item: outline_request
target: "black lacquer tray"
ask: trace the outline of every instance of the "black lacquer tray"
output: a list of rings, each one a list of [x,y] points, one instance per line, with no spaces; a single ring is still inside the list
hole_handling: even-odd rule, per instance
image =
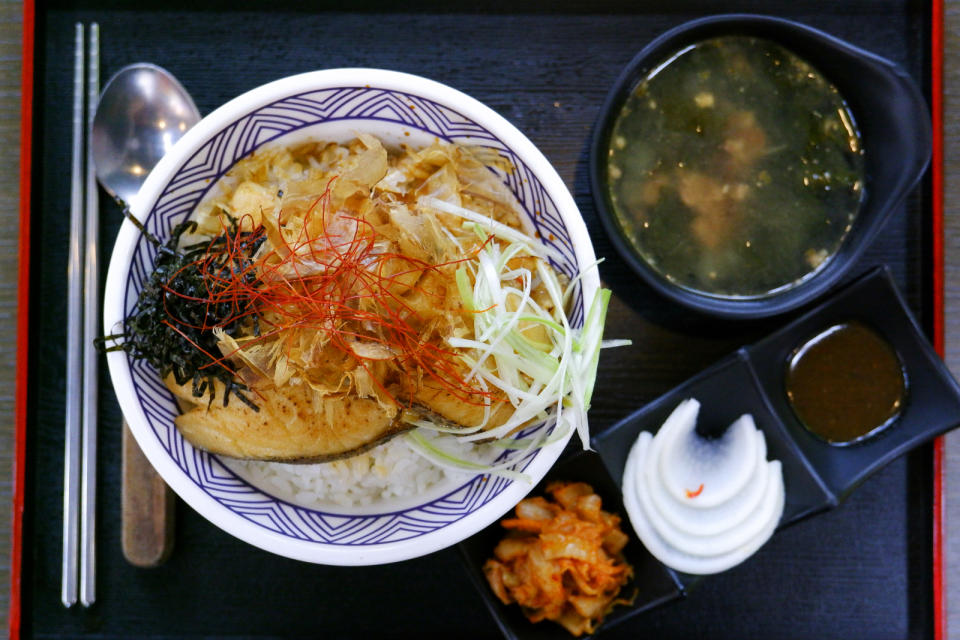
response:
[[[76,21],[100,23],[103,80],[126,63],[151,60],[176,74],[205,113],[254,86],[294,73],[328,67],[371,66],[410,72],[444,82],[481,100],[515,124],[544,152],[573,192],[603,262],[600,275],[614,293],[606,336],[633,339],[633,346],[604,352],[590,417],[595,438],[631,413],[745,345],[756,343],[802,313],[756,322],[730,322],[699,316],[669,303],[640,282],[617,256],[593,211],[587,168],[588,139],[605,95],[622,68],[651,38],[689,19],[718,11],[712,2],[490,3],[361,3],[305,6],[300,3],[175,2],[67,2],[36,5],[31,186],[30,331],[20,615],[22,637],[434,637],[495,638],[501,633],[475,589],[455,548],[391,566],[355,568],[316,566],[270,555],[226,535],[181,503],[177,511],[176,550],[162,568],[142,571],[124,562],[120,547],[120,414],[102,362],[98,516],[98,599],[93,608],[65,610],[59,599],[66,280],[73,26]],[[898,460],[865,481],[841,507],[783,530],[754,558],[729,572],[707,579],[682,600],[633,616],[603,633],[608,638],[930,638],[934,637],[932,451],[928,445]],[[929,94],[931,7],[930,3],[856,0],[849,2],[725,2],[722,10],[780,15],[812,25],[901,64]],[[926,182],[896,211],[853,272],[884,264],[926,332],[932,328],[931,186]],[[102,263],[119,226],[119,211],[102,195]]]

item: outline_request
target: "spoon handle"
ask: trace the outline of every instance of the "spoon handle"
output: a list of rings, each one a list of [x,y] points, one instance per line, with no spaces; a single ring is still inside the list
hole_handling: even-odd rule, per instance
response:
[[[174,512],[175,499],[172,492],[143,454],[124,420],[122,450],[122,547],[124,556],[132,565],[143,568],[157,567],[165,562],[172,552],[174,539]]]

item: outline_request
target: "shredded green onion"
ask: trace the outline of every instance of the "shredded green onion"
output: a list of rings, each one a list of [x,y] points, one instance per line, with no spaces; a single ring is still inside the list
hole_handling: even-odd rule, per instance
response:
[[[433,197],[420,197],[419,204],[463,218],[481,240],[486,241],[489,233],[504,243],[487,242],[474,259],[456,270],[456,286],[462,305],[472,313],[474,339],[450,337],[447,341],[470,371],[468,377],[503,393],[515,408],[512,415],[503,425],[484,429],[490,408],[486,407],[484,424],[467,430],[455,429],[424,419],[414,423],[418,428],[405,436],[412,449],[439,465],[447,468],[496,474],[510,478],[527,478],[510,468],[525,455],[566,437],[575,428],[585,450],[590,448],[586,414],[593,392],[601,348],[625,345],[630,341],[603,341],[603,330],[610,297],[609,290],[600,290],[592,300],[584,300],[587,309],[582,328],[571,328],[564,309],[583,273],[576,275],[564,288],[547,260],[560,264],[563,258],[554,248],[538,244],[521,232],[481,214]],[[495,465],[465,459],[439,446],[443,439],[433,440],[424,437],[430,431],[465,442],[488,442],[497,448],[516,452]],[[530,422],[546,419],[555,421],[555,429],[541,428],[528,438],[514,435]],[[549,297],[548,310],[531,295],[539,282]],[[514,258],[535,257],[536,268],[507,266]]]
[[[523,481],[529,483],[533,482],[528,475],[510,469],[487,465],[460,458],[436,446],[418,431],[415,430],[407,433],[407,442],[413,449],[431,461],[440,466],[458,470],[477,471],[487,473],[493,473],[510,479]]]

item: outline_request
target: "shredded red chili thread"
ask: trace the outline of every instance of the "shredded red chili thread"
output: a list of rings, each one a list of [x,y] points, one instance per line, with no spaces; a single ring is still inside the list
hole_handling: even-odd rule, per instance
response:
[[[473,259],[492,237],[463,258],[435,264],[378,248],[378,235],[372,224],[362,218],[342,215],[333,220],[327,217],[331,183],[306,211],[295,241],[288,238],[282,223],[282,213],[277,213],[276,230],[283,244],[259,256],[250,255],[255,247],[259,247],[267,229],[247,214],[236,223],[238,229],[250,228],[250,232],[232,233],[221,219],[223,243],[212,241],[203,255],[195,263],[206,284],[206,298],[187,295],[176,290],[168,281],[165,291],[170,296],[207,304],[207,309],[226,305],[236,311],[227,318],[210,314],[217,322],[196,327],[177,319],[167,307],[172,329],[175,324],[208,331],[254,315],[264,330],[247,341],[247,345],[274,339],[290,329],[323,331],[332,346],[351,357],[370,374],[368,364],[381,358],[360,356],[351,346],[352,340],[379,344],[389,351],[403,372],[413,369],[430,378],[461,401],[481,406],[500,399],[499,395],[466,380],[456,364],[456,352],[422,336],[416,324],[418,313],[402,296],[413,292],[441,301],[444,296],[416,284],[429,271],[452,280],[442,269]],[[205,352],[212,361],[205,366],[218,365],[236,375],[225,363],[236,351],[217,357]],[[383,393],[397,401],[374,375],[369,376]],[[311,226],[320,228],[312,237]]]
[[[693,491],[689,490],[685,490],[686,497],[691,499],[695,498],[701,494],[704,488],[704,484],[702,482],[697,489]]]

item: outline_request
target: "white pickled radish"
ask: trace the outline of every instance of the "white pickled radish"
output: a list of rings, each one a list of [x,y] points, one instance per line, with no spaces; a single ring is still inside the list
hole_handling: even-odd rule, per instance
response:
[[[744,489],[755,468],[754,462],[756,451],[756,428],[751,416],[745,415],[735,421],[718,439],[705,439],[696,432],[696,414],[692,419],[667,425],[657,434],[657,441],[661,443],[656,459],[656,466],[665,488],[678,500],[695,508],[708,508],[724,503]]]
[[[663,518],[679,531],[701,536],[715,535],[737,527],[742,522],[758,507],[766,491],[770,475],[766,463],[766,443],[762,432],[756,430],[754,436],[757,440],[755,460],[751,463],[753,471],[744,489],[725,502],[710,508],[701,508],[690,505],[697,499],[686,499],[679,501],[658,482],[648,482],[644,483],[651,496],[653,503]]]
[[[749,415],[741,416],[720,439],[702,439],[695,431],[699,403],[692,399],[680,403],[655,436],[642,432],[629,453],[623,476],[624,502],[630,521],[644,545],[663,563],[679,571],[701,575],[721,572],[741,563],[763,545],[776,529],[786,503],[781,462],[766,460],[766,441]],[[693,504],[706,494],[711,482],[720,487],[711,493],[709,504]]]

